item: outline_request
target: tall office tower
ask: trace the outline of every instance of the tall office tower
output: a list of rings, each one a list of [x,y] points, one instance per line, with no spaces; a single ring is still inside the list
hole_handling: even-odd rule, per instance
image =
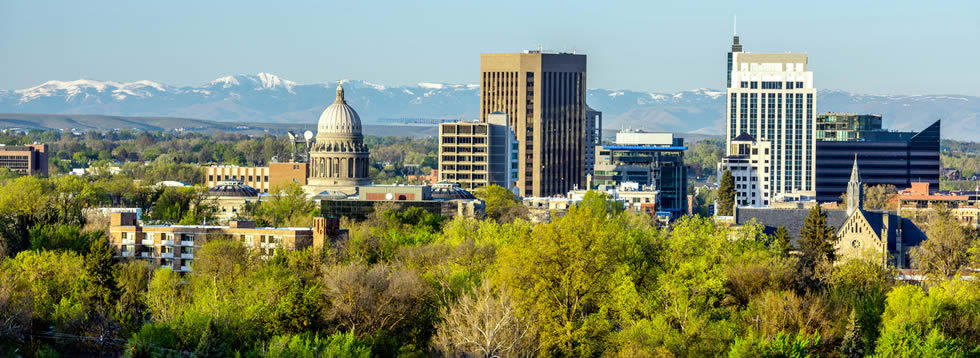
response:
[[[517,186],[521,195],[538,197],[559,194],[563,195],[576,186],[583,187],[585,183],[586,93],[586,56],[567,53],[544,53],[540,51],[527,51],[523,53],[481,54],[481,122],[487,122],[488,115],[494,112],[503,112],[509,116],[510,124],[516,135],[519,143],[519,160]]]
[[[742,52],[742,46],[739,42],[739,38],[736,34],[733,37],[733,42],[731,50],[728,54],[727,63],[728,67],[727,78],[727,87],[730,88],[731,86],[731,75],[733,68],[734,54]]]
[[[914,182],[928,182],[931,190],[938,190],[941,172],[940,136],[941,122],[938,120],[920,132],[897,132],[880,130],[868,130],[860,131],[857,140],[838,141],[818,140],[815,147],[815,181],[816,201],[821,202],[832,202],[839,201],[841,194],[845,193],[853,161],[856,159],[861,171],[861,182],[867,185],[893,185],[899,189],[911,187]]]
[[[773,196],[792,193],[812,195],[814,189],[814,144],[816,93],[812,83],[813,73],[807,70],[807,54],[777,54],[732,52],[731,82],[727,92],[726,117],[726,141],[727,155],[731,155],[732,140],[743,133],[747,133],[760,142],[772,142]]]
[[[596,162],[595,152],[595,148],[602,145],[602,112],[594,109],[586,104],[586,124],[585,149],[585,175],[595,175],[594,170]]]

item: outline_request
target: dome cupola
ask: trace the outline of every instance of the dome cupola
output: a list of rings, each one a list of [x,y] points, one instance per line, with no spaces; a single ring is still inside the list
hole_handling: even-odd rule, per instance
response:
[[[361,137],[361,123],[358,115],[354,109],[347,105],[344,96],[344,91],[342,85],[338,83],[336,99],[333,104],[326,108],[319,117],[317,137],[325,139],[331,138],[352,136],[357,137]]]

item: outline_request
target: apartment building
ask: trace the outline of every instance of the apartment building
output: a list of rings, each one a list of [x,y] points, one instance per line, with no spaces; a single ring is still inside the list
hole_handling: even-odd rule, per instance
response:
[[[110,245],[115,249],[116,257],[124,259],[138,259],[145,260],[157,266],[170,268],[177,272],[187,273],[192,270],[195,254],[207,241],[219,238],[229,238],[237,240],[263,257],[270,257],[277,249],[300,250],[310,247],[321,248],[333,241],[345,238],[348,230],[339,228],[339,219],[330,217],[315,217],[312,228],[268,227],[256,227],[254,221],[232,221],[226,226],[202,225],[146,225],[139,222],[135,213],[112,213],[110,217]]]

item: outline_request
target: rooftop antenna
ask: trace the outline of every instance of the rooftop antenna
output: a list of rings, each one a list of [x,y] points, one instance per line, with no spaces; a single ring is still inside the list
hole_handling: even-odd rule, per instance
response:
[[[733,15],[734,19],[733,24],[733,36],[737,36],[737,15]]]

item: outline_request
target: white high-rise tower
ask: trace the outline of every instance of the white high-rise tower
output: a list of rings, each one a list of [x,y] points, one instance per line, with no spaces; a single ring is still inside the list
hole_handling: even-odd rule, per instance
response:
[[[813,73],[807,70],[807,54],[743,53],[736,36],[730,58],[730,78],[727,91],[726,112],[726,147],[730,151],[732,140],[743,133],[747,133],[758,140],[772,142],[770,197],[792,193],[812,196],[815,192],[814,174],[815,166],[815,121],[816,91],[813,86]]]

